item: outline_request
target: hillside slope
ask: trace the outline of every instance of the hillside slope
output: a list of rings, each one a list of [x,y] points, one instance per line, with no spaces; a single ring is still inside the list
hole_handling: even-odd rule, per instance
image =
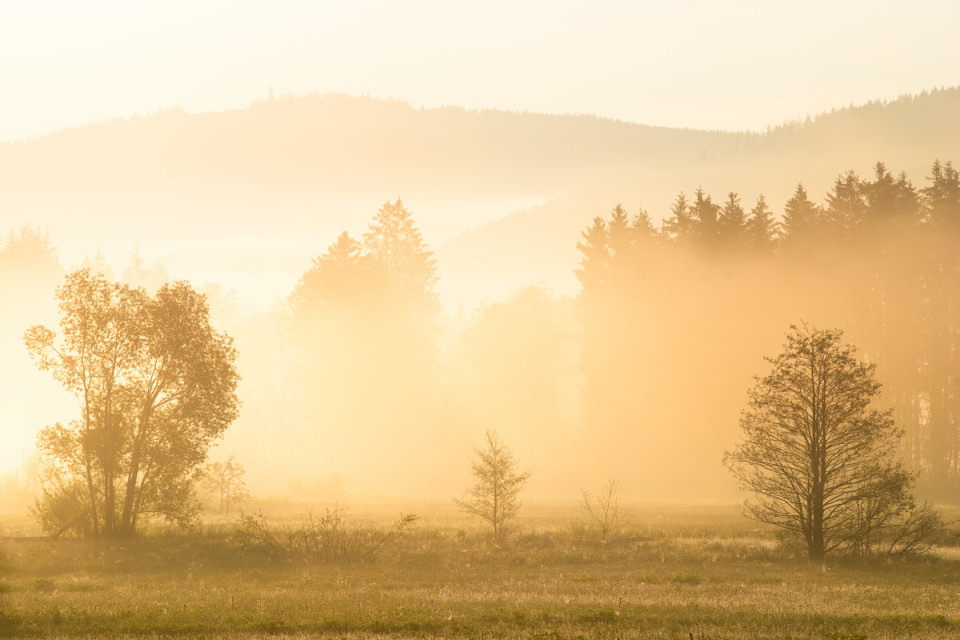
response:
[[[789,123],[762,134],[711,132],[653,127],[590,116],[464,110],[460,108],[417,109],[398,101],[332,95],[278,98],[233,111],[189,115],[181,109],[71,129],[28,141],[0,143],[0,209],[5,227],[28,224],[46,227],[68,264],[102,246],[108,258],[123,259],[138,242],[148,258],[165,261],[174,276],[221,281],[267,301],[286,291],[343,228],[358,234],[382,202],[402,196],[438,255],[442,290],[448,303],[498,297],[523,284],[543,282],[561,291],[575,292],[576,243],[581,230],[620,201],[632,211],[642,205],[658,220],[679,191],[691,192],[701,185],[718,200],[736,189],[750,205],[761,191],[777,210],[801,180],[820,198],[838,173],[849,168],[867,174],[878,159],[921,184],[933,158],[960,160],[960,88],[836,110],[805,122]]]
[[[684,161],[637,171],[631,178],[605,181],[524,210],[466,232],[442,245],[437,252],[447,282],[440,283],[447,294],[469,300],[501,297],[516,283],[542,283],[561,292],[574,293],[577,287],[573,271],[580,258],[574,246],[594,216],[605,216],[619,202],[632,213],[642,205],[657,222],[668,214],[671,203],[682,190],[689,196],[700,186],[717,201],[723,201],[731,190],[740,193],[748,210],[762,192],[777,215],[800,181],[816,201],[824,197],[837,175],[850,169],[869,177],[877,160],[896,173],[904,171],[916,186],[923,186],[934,159],[960,161],[960,87],[836,110],[803,122],[789,123],[747,140],[736,148],[707,162]]]

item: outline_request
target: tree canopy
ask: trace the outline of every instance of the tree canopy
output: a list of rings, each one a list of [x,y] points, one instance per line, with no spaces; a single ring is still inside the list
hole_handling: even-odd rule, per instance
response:
[[[73,529],[94,535],[131,536],[145,520],[158,516],[184,524],[195,514],[192,475],[205,458],[208,447],[234,420],[238,414],[236,355],[230,337],[215,330],[210,323],[206,300],[185,282],[166,284],[152,297],[139,289],[112,282],[85,269],[71,273],[58,291],[61,336],[44,326],[34,326],[25,333],[25,342],[39,369],[48,370],[79,401],[80,415],[68,424],[48,426],[39,435],[39,447],[46,463],[46,483],[37,509],[46,530],[55,533]]]
[[[475,450],[476,458],[471,467],[475,482],[462,499],[454,499],[462,511],[479,517],[490,524],[495,539],[500,540],[505,534],[510,521],[515,517],[521,505],[519,498],[520,492],[530,478],[530,472],[520,472],[512,452],[495,431],[488,430],[485,435],[486,447]]]
[[[772,371],[758,380],[749,393],[749,404],[739,420],[744,438],[734,451],[726,454],[725,461],[742,487],[756,496],[745,505],[748,516],[802,537],[811,560],[822,560],[825,554],[838,548],[854,546],[868,533],[867,526],[899,516],[913,506],[910,491],[913,478],[895,458],[896,448],[903,431],[895,427],[890,410],[880,411],[872,407],[881,389],[874,376],[875,366],[859,361],[853,346],[843,343],[840,330],[818,330],[805,326],[791,326],[783,352],[770,360]]]

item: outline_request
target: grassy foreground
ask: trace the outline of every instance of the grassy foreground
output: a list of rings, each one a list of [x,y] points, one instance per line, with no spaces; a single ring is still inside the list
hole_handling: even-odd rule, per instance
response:
[[[546,640],[566,638],[910,638],[960,638],[960,553],[948,547],[929,557],[892,562],[837,560],[816,567],[777,546],[773,533],[741,518],[737,506],[633,508],[620,536],[602,545],[572,506],[530,509],[509,541],[496,546],[475,526],[444,506],[424,516],[414,529],[386,542],[365,560],[351,558],[320,562],[237,547],[231,523],[209,523],[191,534],[154,533],[134,541],[115,543],[71,539],[9,538],[0,539],[0,636],[7,637],[389,637],[536,638]]]

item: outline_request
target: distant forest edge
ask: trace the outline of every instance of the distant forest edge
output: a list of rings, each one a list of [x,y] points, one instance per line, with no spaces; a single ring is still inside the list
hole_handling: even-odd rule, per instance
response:
[[[715,429],[736,414],[743,380],[758,373],[758,363],[746,354],[760,354],[792,317],[845,331],[867,362],[876,363],[882,385],[881,404],[892,408],[896,423],[904,432],[900,453],[928,493],[955,502],[960,470],[960,174],[950,162],[935,161],[924,186],[916,188],[904,172],[895,176],[878,162],[871,178],[860,178],[853,170],[838,175],[822,206],[814,202],[800,183],[777,221],[762,194],[754,204],[743,204],[738,194],[731,191],[721,204],[699,189],[690,198],[681,193],[658,231],[643,209],[631,217],[619,204],[607,219],[596,217],[577,246],[582,258],[579,270],[580,363],[584,378],[582,422],[594,442],[605,443],[597,459],[625,473],[636,459],[635,450],[621,446],[640,424],[669,424],[671,442],[721,441],[727,429]]]
[[[897,425],[904,430],[899,453],[918,478],[921,495],[957,502],[960,456],[960,174],[950,161],[929,164],[921,187],[878,162],[869,176],[840,172],[820,205],[803,185],[795,184],[779,218],[763,196],[746,202],[734,191],[716,201],[703,189],[677,196],[660,226],[646,213],[615,206],[607,218],[580,211],[580,230],[563,240],[580,255],[575,298],[526,287],[469,315],[443,313],[434,288],[446,265],[432,254],[403,202],[384,203],[360,240],[343,232],[301,277],[292,294],[270,312],[251,313],[222,291],[209,290],[213,317],[237,340],[243,409],[224,444],[261,480],[280,467],[302,480],[337,471],[354,490],[384,491],[364,470],[374,466],[394,490],[429,491],[456,484],[460,466],[455,451],[465,450],[483,428],[496,428],[515,442],[518,458],[535,469],[533,491],[568,491],[598,477],[618,477],[629,496],[710,498],[734,495],[719,456],[737,438],[737,420],[752,376],[765,372],[762,355],[776,352],[787,326],[800,321],[843,330],[865,359],[876,364],[883,405],[893,408]],[[11,236],[0,250],[0,282],[5,300],[13,300],[3,333],[16,337],[49,302],[61,270],[54,249],[43,235],[28,230]],[[155,286],[161,272],[134,261],[123,277],[132,284]]]

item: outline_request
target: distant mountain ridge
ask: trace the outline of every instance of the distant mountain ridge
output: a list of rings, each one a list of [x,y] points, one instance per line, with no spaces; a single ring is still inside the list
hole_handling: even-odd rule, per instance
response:
[[[190,114],[179,108],[76,128],[25,141],[0,143],[0,168],[9,179],[0,193],[32,185],[52,189],[125,183],[143,186],[173,180],[192,185],[297,189],[309,192],[334,191],[341,195],[382,183],[390,189],[429,187],[445,194],[476,190],[495,190],[513,196],[586,184],[608,173],[734,150],[752,135],[646,126],[593,116],[523,113],[495,110],[471,111],[456,107],[416,109],[405,102],[329,94],[258,101],[246,108],[220,112]]]
[[[631,210],[643,204],[657,220],[680,190],[691,192],[701,185],[718,200],[730,190],[740,191],[747,205],[762,191],[776,210],[799,180],[819,199],[836,174],[849,168],[865,173],[879,159],[921,184],[933,158],[960,160],[960,87],[838,110],[754,134],[655,127],[584,115],[553,115],[456,108],[415,109],[404,102],[329,94],[266,100],[232,111],[190,114],[181,109],[94,124],[24,141],[0,143],[0,209],[5,227],[33,224],[47,227],[57,244],[73,243],[91,254],[98,245],[177,247],[177,256],[229,270],[276,268],[275,282],[293,283],[311,256],[322,252],[340,229],[361,229],[380,203],[400,196],[415,214],[426,210],[460,235],[439,247],[424,223],[425,239],[437,249],[443,288],[452,292],[481,281],[502,281],[482,293],[490,297],[534,280],[569,290],[577,257],[574,247],[582,227],[620,201]],[[274,235],[304,239],[310,248],[288,242],[274,254],[262,253],[255,262],[223,247],[229,237],[268,239]],[[500,219],[508,202],[540,203]]]
[[[842,109],[774,128],[762,135],[744,138],[742,144],[724,156],[706,162],[671,165],[637,173],[627,179],[612,179],[543,203],[466,232],[442,245],[437,253],[452,292],[460,282],[476,284],[473,298],[497,298],[506,292],[490,283],[506,280],[543,284],[570,294],[577,289],[573,271],[580,257],[574,246],[595,215],[604,217],[620,202],[632,213],[642,205],[657,222],[668,213],[671,202],[682,191],[689,196],[700,186],[717,201],[724,201],[729,191],[739,192],[748,211],[762,192],[776,215],[782,214],[782,205],[801,181],[816,202],[826,194],[837,175],[851,169],[868,178],[876,161],[883,161],[893,173],[905,172],[917,187],[923,186],[934,159],[960,161],[960,86]]]

